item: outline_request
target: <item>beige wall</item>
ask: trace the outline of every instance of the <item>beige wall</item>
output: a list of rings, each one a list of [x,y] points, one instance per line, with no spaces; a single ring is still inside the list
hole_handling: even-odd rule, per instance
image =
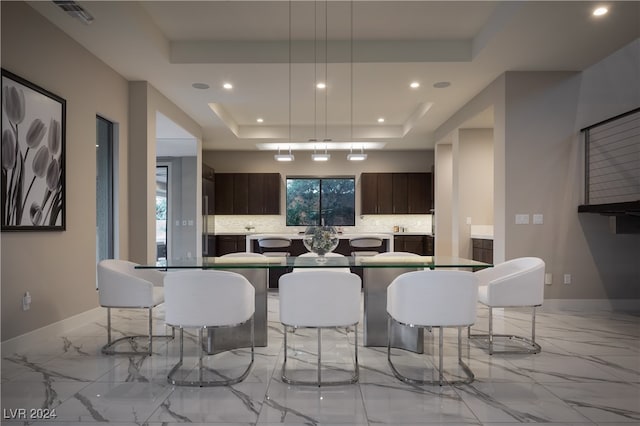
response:
[[[362,172],[430,172],[434,162],[432,150],[426,151],[367,151],[368,159],[361,162],[353,162],[346,159],[348,151],[340,151],[330,152],[331,158],[329,162],[313,162],[310,157],[313,151],[305,151],[293,152],[296,161],[290,163],[278,162],[274,160],[274,152],[261,151],[257,152],[235,151],[203,151],[203,162],[214,168],[216,172],[278,172],[283,175],[336,175],[341,174],[358,176]]]
[[[121,77],[24,3],[18,2],[1,2],[2,67],[66,99],[67,111],[66,138],[66,232],[3,232],[1,236],[2,341],[88,310],[97,306],[95,283],[96,234],[95,187],[96,166],[95,153],[96,131],[96,115],[100,115],[119,124],[119,162],[127,164],[128,125],[127,120],[128,98],[127,82]],[[121,255],[127,257],[128,225],[126,215],[120,215],[119,239]],[[127,212],[127,172],[121,169],[118,203],[123,211]],[[32,297],[31,310],[23,312],[21,308],[21,298],[28,289]]]
[[[130,94],[130,108],[129,112],[130,130],[130,140],[129,153],[131,160],[129,168],[129,213],[131,222],[129,244],[129,260],[140,263],[155,263],[156,246],[155,241],[155,178],[156,156],[156,122],[157,112],[161,113],[192,135],[197,142],[196,176],[201,176],[201,162],[202,130],[200,126],[146,81],[129,82]],[[197,253],[202,245],[199,236],[202,228],[202,217],[198,215],[194,218],[197,222],[196,231],[193,235]],[[197,178],[197,183],[193,189],[193,194],[201,194],[201,180]],[[200,211],[200,197],[195,195],[196,211]]]
[[[313,151],[306,151],[294,152],[295,161],[290,163],[276,162],[273,157],[274,152],[236,152],[204,151],[203,156],[203,161],[217,172],[277,172],[281,174],[283,179],[287,176],[313,176],[356,175],[356,213],[361,205],[360,196],[360,173],[365,172],[430,172],[434,163],[433,150],[426,151],[369,151],[367,160],[360,162],[353,162],[346,159],[348,151],[339,151],[331,152],[331,158],[329,162],[313,162],[310,157]],[[285,199],[281,196],[281,211],[285,212]]]
[[[1,2],[2,34],[2,67],[66,99],[67,103],[66,150],[66,232],[3,232],[1,241],[2,255],[2,341],[87,311],[97,306],[95,261],[96,239],[95,183],[96,171],[95,149],[96,135],[96,114],[116,123],[117,155],[117,254],[119,258],[145,262],[153,260],[155,251],[154,205],[156,113],[158,110],[196,137],[200,159],[201,128],[170,101],[146,82],[128,82],[23,2]],[[21,311],[21,299],[26,290],[32,295],[31,311]],[[194,235],[197,252],[200,244],[201,217],[196,215],[197,229]],[[196,211],[200,210],[200,180],[192,190],[197,203]],[[196,164],[196,176],[200,176],[200,160]]]
[[[453,170],[452,143],[444,143],[436,145],[435,156],[436,161],[435,168],[435,228],[436,232],[435,245],[435,255],[450,256],[452,252],[453,231],[452,222],[453,215],[452,206],[453,182]]]
[[[580,123],[579,118],[584,89],[590,90],[582,75],[574,73],[515,73],[506,75],[506,106],[507,110],[506,149],[506,252],[509,258],[530,255],[542,257],[547,265],[547,272],[552,273],[554,284],[545,288],[545,297],[557,299],[571,298],[606,299],[640,298],[640,270],[637,265],[640,254],[640,235],[615,235],[609,231],[607,217],[590,214],[577,214],[577,207],[583,200],[583,143],[579,129],[591,123]],[[515,213],[544,214],[544,225],[514,225]],[[572,274],[572,283],[568,285],[561,284],[563,274]],[[638,106],[621,104],[619,113]],[[620,84],[613,79],[608,82],[613,86]],[[628,89],[639,88],[630,82]],[[608,71],[615,73],[615,67]]]
[[[471,225],[493,225],[493,136],[493,129],[459,129],[457,133],[457,140],[454,144],[454,173],[457,177],[457,189],[452,192],[456,194],[457,212],[455,225],[458,229],[457,236],[458,248],[454,255],[468,258],[472,258],[471,235]],[[471,218],[471,224],[467,223],[467,218]]]
[[[553,285],[545,287],[545,299],[640,299],[640,268],[638,260],[640,253],[640,235],[616,235],[609,232],[607,217],[590,214],[577,214],[577,207],[582,201],[583,169],[581,128],[637,107],[640,103],[640,41],[636,41],[581,73],[563,72],[508,72],[495,81],[436,131],[436,138],[444,140],[467,120],[489,107],[494,107],[494,262],[521,256],[539,256],[545,260],[548,272],[553,274]],[[544,224],[514,225],[516,213],[544,214]],[[562,285],[562,274],[572,274],[572,285]]]

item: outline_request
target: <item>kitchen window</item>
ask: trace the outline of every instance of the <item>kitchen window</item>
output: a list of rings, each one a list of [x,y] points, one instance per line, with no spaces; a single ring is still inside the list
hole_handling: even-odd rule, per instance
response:
[[[355,177],[327,177],[323,178],[311,177],[286,177],[286,226],[311,226],[316,225],[345,226],[355,226]]]

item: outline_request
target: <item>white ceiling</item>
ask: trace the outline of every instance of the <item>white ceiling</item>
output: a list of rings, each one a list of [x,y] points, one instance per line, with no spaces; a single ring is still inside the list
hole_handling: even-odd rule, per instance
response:
[[[203,127],[203,149],[226,150],[252,150],[265,143],[305,142],[312,138],[337,141],[374,142],[393,150],[432,149],[434,131],[504,71],[582,70],[640,36],[640,1],[608,2],[610,13],[597,19],[590,14],[599,3],[578,1],[561,2],[405,1],[252,1],[114,1],[79,2],[96,20],[88,26],[66,15],[51,2],[29,2],[33,7],[128,80],[147,80]],[[469,123],[467,127],[492,127],[493,113],[491,109]],[[326,79],[329,87],[323,91],[316,90],[313,82]],[[208,83],[208,90],[193,89],[192,83]],[[439,90],[432,85],[445,80],[452,85]],[[409,89],[411,81],[420,81],[420,89]],[[221,88],[226,81],[234,84],[232,91]]]

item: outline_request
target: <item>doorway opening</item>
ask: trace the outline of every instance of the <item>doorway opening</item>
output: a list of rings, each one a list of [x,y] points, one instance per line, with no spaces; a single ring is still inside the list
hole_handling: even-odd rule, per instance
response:
[[[155,195],[156,227],[156,263],[161,264],[165,264],[168,257],[168,220],[169,214],[168,210],[169,202],[168,203],[169,195],[168,186],[169,178],[169,167],[166,165],[158,165],[156,168],[156,191]]]
[[[111,122],[97,115],[96,120],[96,262],[106,259],[114,258],[115,250],[114,245],[114,123]]]

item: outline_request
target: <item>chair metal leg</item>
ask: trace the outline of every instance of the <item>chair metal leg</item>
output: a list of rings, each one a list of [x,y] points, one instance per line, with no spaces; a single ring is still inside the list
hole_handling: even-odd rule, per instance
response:
[[[392,333],[392,321],[395,321],[391,316],[388,316],[388,332],[387,355],[387,359],[390,367],[396,378],[406,383],[417,385],[433,385],[437,384],[442,386],[444,382],[443,353],[443,327],[439,327],[439,341],[438,380],[425,380],[407,377],[400,373],[391,360],[391,342],[393,338]],[[467,377],[466,379],[447,382],[450,384],[468,384],[474,381],[475,377],[470,368],[462,361],[461,352],[461,328],[458,326],[458,364],[461,366]],[[429,328],[434,326],[422,327],[423,328]],[[396,321],[397,325],[398,324],[405,325],[400,323]]]
[[[148,343],[148,349],[150,357],[153,353],[152,339],[153,333],[153,327],[152,322],[153,324],[152,312],[152,308],[148,308],[148,336],[149,334]]]
[[[322,381],[321,380],[321,358],[322,354],[321,343],[321,330],[319,327],[317,331],[318,335],[318,345],[317,366],[317,370],[318,386],[321,386]]]
[[[469,339],[473,339],[488,340],[488,351],[490,355],[497,354],[536,354],[541,351],[541,347],[535,340],[535,330],[536,306],[532,306],[532,323],[531,338],[509,334],[497,334],[493,333],[493,307],[488,307],[489,311],[489,330],[488,334],[471,334],[469,329]],[[494,351],[494,345],[496,338],[504,338],[510,341],[515,341],[524,343],[521,349],[515,349],[499,351]]]
[[[251,329],[251,359],[247,367],[241,375],[233,378],[227,378],[224,380],[205,380],[204,375],[206,370],[204,364],[203,332],[206,327],[198,327],[198,361],[197,365],[198,371],[198,380],[178,380],[173,378],[183,364],[183,349],[184,345],[183,332],[183,327],[180,328],[180,361],[172,368],[167,377],[168,383],[178,386],[208,387],[233,385],[242,381],[248,376],[254,362],[255,356],[255,346],[254,339],[255,335],[254,328],[254,317],[252,316],[249,321],[251,321],[250,325]],[[245,323],[237,325],[243,325]]]
[[[442,386],[444,377],[443,376],[443,329],[441,326],[439,329],[439,369],[438,367],[439,375],[439,385]]]
[[[107,345],[111,345],[112,341],[111,328],[111,308],[107,308]]]
[[[493,308],[489,306],[489,332],[488,336],[489,342],[489,355],[493,355],[493,340],[494,336],[493,329]]]
[[[144,355],[153,356],[153,338],[162,338],[175,339],[175,330],[173,330],[171,335],[153,335],[152,316],[152,307],[148,308],[148,335],[138,335],[124,336],[114,340],[112,338],[112,331],[111,308],[107,306],[107,343],[101,349],[101,353],[108,355]],[[134,350],[130,351],[116,351],[115,346],[121,342],[128,341],[130,346],[135,347],[135,342],[138,340],[143,338],[148,340],[148,350],[143,352]]]
[[[321,334],[321,327],[317,327],[317,341],[318,346],[317,365],[317,381],[301,381],[292,379],[288,377],[286,368],[288,359],[287,326],[283,324],[284,330],[284,357],[281,374],[281,378],[284,383],[295,385],[322,386],[330,385],[331,386],[353,384],[357,382],[359,378],[358,349],[357,348],[358,344],[357,323],[355,326],[355,346],[354,371],[349,379],[345,380],[325,382],[322,381],[321,356],[322,351]],[[345,327],[347,336],[348,335],[349,327]],[[316,328],[316,327],[308,327],[311,328]]]

